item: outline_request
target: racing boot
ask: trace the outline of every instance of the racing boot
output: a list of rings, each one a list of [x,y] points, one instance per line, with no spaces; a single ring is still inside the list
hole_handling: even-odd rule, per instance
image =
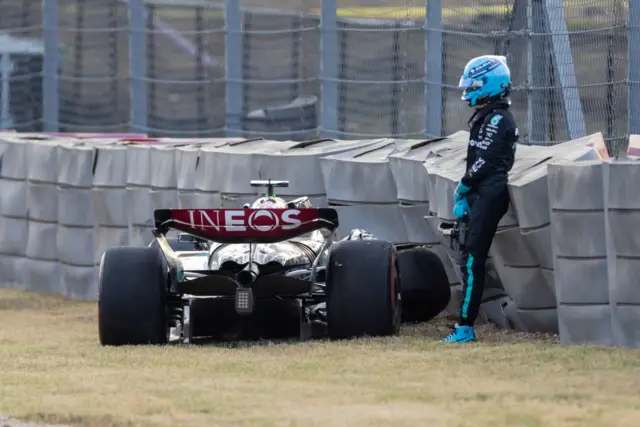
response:
[[[456,324],[452,333],[448,336],[440,341],[441,342],[464,343],[475,341],[476,338],[474,328],[471,326],[461,326]]]

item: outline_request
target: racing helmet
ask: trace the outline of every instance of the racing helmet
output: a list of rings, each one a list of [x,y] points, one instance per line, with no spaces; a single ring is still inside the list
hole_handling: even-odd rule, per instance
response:
[[[255,209],[285,209],[288,207],[286,202],[281,198],[273,196],[265,196],[261,197],[254,201],[250,208]]]
[[[502,56],[488,55],[484,55],[472,59],[467,63],[460,79],[458,87],[463,89],[462,100],[467,102],[470,107],[479,107],[491,102],[497,101],[502,99],[508,95],[511,87],[510,70],[506,62],[506,57]]]

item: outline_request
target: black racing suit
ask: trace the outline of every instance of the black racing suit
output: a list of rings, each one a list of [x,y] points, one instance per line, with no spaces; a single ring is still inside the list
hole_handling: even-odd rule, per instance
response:
[[[505,100],[485,106],[477,111],[469,121],[470,129],[470,139],[467,152],[466,171],[461,183],[471,188],[467,194],[470,210],[467,238],[461,256],[461,267],[463,278],[463,297],[460,309],[459,322],[460,326],[473,326],[477,317],[484,287],[485,277],[485,266],[488,255],[498,224],[507,211],[510,201],[507,184],[509,172],[513,165],[516,146],[519,136],[517,127],[509,108],[509,102]]]

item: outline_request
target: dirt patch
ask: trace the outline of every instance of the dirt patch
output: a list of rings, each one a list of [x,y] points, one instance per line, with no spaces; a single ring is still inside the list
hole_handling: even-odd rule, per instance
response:
[[[553,426],[557,427],[636,426],[640,415],[640,382],[640,359],[637,351],[629,349],[558,345],[556,337],[512,333],[484,325],[479,328],[479,342],[464,346],[438,343],[438,339],[447,334],[450,321],[445,319],[404,328],[401,337],[334,342],[322,341],[302,343],[243,343],[233,346],[196,345],[188,346],[102,348],[98,344],[95,303],[52,302],[51,298],[0,290],[0,301],[39,298],[43,301],[32,309],[0,309],[0,361],[0,414],[37,423],[89,426],[320,426],[414,426],[435,425],[445,427]]]

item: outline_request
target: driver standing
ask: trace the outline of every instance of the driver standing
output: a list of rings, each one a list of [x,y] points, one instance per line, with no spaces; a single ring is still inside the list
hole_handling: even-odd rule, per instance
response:
[[[463,89],[462,99],[476,110],[469,121],[470,128],[470,138],[467,151],[466,172],[458,184],[454,194],[454,216],[460,220],[467,214],[469,219],[465,248],[462,252],[460,265],[463,276],[463,294],[458,321],[453,332],[440,342],[453,342],[464,343],[476,340],[474,325],[480,306],[485,280],[485,265],[492,242],[501,218],[506,214],[510,201],[507,184],[508,174],[514,163],[516,144],[519,138],[518,128],[509,109],[510,73],[505,57],[486,55],[468,61],[458,86]]]

